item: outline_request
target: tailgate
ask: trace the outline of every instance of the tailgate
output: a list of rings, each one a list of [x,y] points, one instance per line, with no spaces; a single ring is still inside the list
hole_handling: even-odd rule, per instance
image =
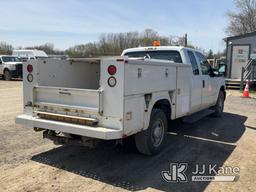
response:
[[[68,88],[52,87],[42,86],[38,86],[33,88],[33,103],[35,108],[42,110],[56,113],[60,112],[71,113],[80,114],[78,115],[85,114],[102,114],[103,111],[102,106],[103,91],[101,90],[82,89]]]

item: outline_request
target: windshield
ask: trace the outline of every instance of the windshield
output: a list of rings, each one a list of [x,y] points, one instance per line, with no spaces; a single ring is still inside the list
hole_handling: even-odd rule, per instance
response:
[[[5,56],[3,57],[2,58],[3,62],[19,62],[19,59],[17,57]]]
[[[182,60],[179,52],[177,51],[140,51],[136,52],[129,52],[124,55],[133,58],[143,58],[156,59],[172,61],[178,63],[182,63]]]

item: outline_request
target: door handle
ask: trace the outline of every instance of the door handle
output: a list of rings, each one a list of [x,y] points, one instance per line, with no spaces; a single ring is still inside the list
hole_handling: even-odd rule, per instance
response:
[[[202,83],[203,88],[205,88],[205,80],[203,80]]]
[[[72,93],[68,92],[59,91],[59,94],[64,95],[72,95],[70,94]]]

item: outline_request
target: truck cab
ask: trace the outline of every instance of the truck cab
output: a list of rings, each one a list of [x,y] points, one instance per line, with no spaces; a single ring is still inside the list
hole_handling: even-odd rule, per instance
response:
[[[149,59],[166,60],[174,63],[187,64],[192,66],[192,72],[191,81],[187,82],[182,82],[191,85],[191,99],[190,114],[197,112],[211,106],[215,105],[220,89],[224,91],[223,92],[225,97],[225,81],[223,77],[223,72],[215,71],[208,62],[206,58],[202,52],[191,48],[176,46],[154,46],[150,47],[142,47],[127,49],[123,51],[122,56],[127,56],[130,58],[138,58]]]
[[[5,80],[11,80],[13,78],[17,78],[22,77],[22,63],[17,57],[6,55],[0,55],[0,75],[4,77]]]

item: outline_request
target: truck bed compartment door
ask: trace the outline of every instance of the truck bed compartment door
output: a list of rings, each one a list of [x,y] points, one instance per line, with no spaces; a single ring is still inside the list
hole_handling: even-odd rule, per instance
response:
[[[99,90],[77,89],[71,88],[67,88],[51,87],[37,86],[39,87],[34,87],[33,93],[33,97],[34,99],[33,104],[38,107],[42,108],[48,111],[54,111],[52,112],[60,111],[69,112],[69,111],[73,112],[89,114],[97,114],[102,112],[102,98],[103,92]]]

